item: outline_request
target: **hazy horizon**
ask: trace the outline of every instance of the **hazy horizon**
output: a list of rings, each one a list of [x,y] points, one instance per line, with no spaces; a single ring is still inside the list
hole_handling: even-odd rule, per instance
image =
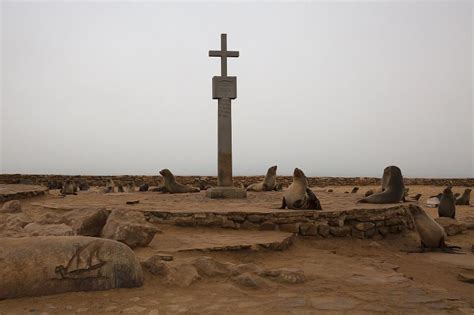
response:
[[[472,1],[449,1],[266,3],[156,3],[77,2],[72,3],[2,1],[1,6],[1,34],[0,173],[91,175],[156,175],[161,168],[169,168],[177,175],[217,175],[217,101],[211,99],[211,78],[221,72],[219,58],[208,58],[208,50],[220,49],[220,33],[228,33],[228,49],[240,51],[240,57],[228,60],[229,75],[237,76],[237,99],[232,102],[234,175],[263,175],[270,165],[278,164],[278,175],[291,175],[294,167],[301,167],[308,176],[380,176],[386,165],[399,165],[405,177],[474,177],[474,37],[474,5]]]

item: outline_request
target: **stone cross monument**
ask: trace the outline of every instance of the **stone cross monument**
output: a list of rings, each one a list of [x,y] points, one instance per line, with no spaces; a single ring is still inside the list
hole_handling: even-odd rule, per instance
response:
[[[213,198],[246,198],[246,189],[233,187],[232,174],[232,138],[231,99],[237,98],[236,83],[236,76],[227,76],[227,57],[239,57],[239,51],[227,51],[227,34],[221,34],[221,51],[209,50],[209,57],[221,57],[221,76],[214,76],[212,80],[212,98],[218,100],[218,187],[207,190],[208,197]]]

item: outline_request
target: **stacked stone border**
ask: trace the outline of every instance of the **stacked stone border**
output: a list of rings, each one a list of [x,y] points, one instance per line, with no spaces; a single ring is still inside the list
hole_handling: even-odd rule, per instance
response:
[[[158,186],[161,182],[161,176],[141,176],[137,175],[107,176],[71,175],[39,175],[17,174],[0,174],[0,183],[7,184],[13,184],[26,183],[42,185],[47,185],[47,183],[55,181],[62,182],[67,179],[72,178],[78,181],[83,181],[92,186],[104,186],[106,179],[111,178],[117,183],[125,183],[133,180],[138,186],[143,183],[147,183],[152,186]],[[380,185],[380,178],[372,177],[309,177],[308,179],[311,186],[317,186],[321,187],[332,186],[340,186],[347,185],[351,186]],[[404,181],[406,185],[462,186],[466,186],[470,187],[474,186],[474,178],[405,178]],[[263,180],[264,176],[237,176],[233,178],[235,186],[242,184],[246,186]],[[201,178],[204,176],[177,176],[177,180],[185,184],[193,184],[196,178]],[[285,186],[291,184],[292,180],[292,176],[278,176],[277,181]],[[217,178],[213,176],[205,176],[206,180],[212,185],[217,185]]]
[[[383,238],[390,234],[398,234],[415,229],[409,211],[409,204],[377,209],[357,209],[338,211],[296,211],[265,213],[257,212],[206,212],[202,213],[184,212],[150,211],[145,211],[146,217],[152,222],[190,227],[215,227],[235,229],[278,230],[293,233],[304,236],[311,236],[320,238],[333,237],[351,237],[364,239]]]
[[[31,186],[30,185],[31,189],[22,191],[21,190],[3,193],[0,193],[0,202],[2,202],[19,199],[29,198],[43,195],[49,190],[45,187],[41,186]]]

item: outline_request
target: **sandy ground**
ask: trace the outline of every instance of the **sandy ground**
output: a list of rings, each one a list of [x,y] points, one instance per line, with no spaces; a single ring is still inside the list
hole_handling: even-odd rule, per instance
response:
[[[156,236],[153,245],[157,252],[171,252],[176,262],[199,256],[211,256],[222,262],[241,263],[253,263],[266,268],[300,268],[306,274],[306,282],[298,284],[285,284],[268,281],[261,288],[251,289],[237,285],[230,277],[204,277],[188,287],[168,286],[159,277],[146,272],[144,288],[123,289],[100,292],[79,292],[40,297],[24,298],[0,301],[0,314],[106,314],[129,313],[151,314],[229,314],[244,313],[263,314],[320,314],[359,313],[474,314],[474,285],[457,280],[459,273],[474,273],[474,255],[471,251],[474,240],[474,230],[448,238],[450,243],[462,246],[465,255],[452,255],[441,253],[407,254],[400,250],[415,248],[418,244],[418,236],[414,232],[377,241],[342,238],[315,239],[298,237],[295,244],[285,251],[257,250],[231,251],[227,252],[177,251],[180,247],[206,247],[210,244],[239,243],[253,239],[258,231],[229,231],[218,229],[194,229],[169,226],[161,226],[163,233]],[[54,193],[48,196],[33,198],[21,201],[26,212],[34,216],[49,210],[38,205],[84,206],[108,204],[109,197],[118,205],[129,199],[152,198],[164,198],[149,204],[162,209],[218,209],[220,204],[197,204],[199,194],[191,196],[166,195],[151,197],[145,193],[121,194],[106,196],[92,192],[59,199]],[[249,199],[259,203],[258,208],[277,205],[280,197],[279,192],[251,194]],[[410,194],[423,193],[422,205],[429,195],[436,195],[443,187],[419,186],[410,186]],[[458,206],[457,211],[460,220],[474,219],[474,206]],[[336,203],[329,193],[323,193],[328,187],[315,189],[323,204]],[[337,197],[353,187],[333,187]],[[361,187],[360,192],[354,196],[347,196],[350,200],[360,198],[369,187]],[[261,235],[262,239],[278,237],[282,235]],[[425,208],[435,217],[437,210]],[[454,191],[462,192],[463,187],[454,187]]]

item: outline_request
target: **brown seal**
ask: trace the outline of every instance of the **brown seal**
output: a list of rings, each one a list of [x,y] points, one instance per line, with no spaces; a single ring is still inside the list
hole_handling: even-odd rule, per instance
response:
[[[382,192],[373,194],[358,201],[364,203],[384,204],[391,203],[399,203],[403,198],[405,193],[405,189],[402,174],[400,169],[396,166],[387,166],[384,170],[382,181]]]
[[[455,218],[456,206],[455,198],[451,189],[451,187],[447,187],[443,192],[438,207],[438,213],[439,217],[444,217]]]
[[[351,193],[357,193],[359,189],[359,187],[353,187],[353,190],[352,188]]]
[[[284,193],[281,209],[286,209],[284,208],[299,210],[322,210],[322,208],[319,200],[314,193],[308,186],[308,182],[306,177],[302,170],[295,168],[293,178],[293,182]]]
[[[247,191],[258,191],[256,192],[264,191],[268,191],[277,190],[281,189],[281,185],[277,185],[276,180],[276,175],[277,165],[274,165],[269,168],[263,181],[263,182],[252,184],[247,187]]]
[[[470,197],[471,189],[469,188],[467,188],[462,195],[462,196],[457,199],[456,200],[456,205],[470,205]]]
[[[77,195],[76,191],[77,191],[76,187],[73,182],[74,181],[67,179],[63,184],[63,186],[59,193],[62,195]]]
[[[423,252],[427,250],[440,249],[445,252],[450,253],[455,253],[452,249],[458,249],[461,247],[447,245],[445,242],[446,236],[444,229],[420,207],[412,204],[409,205],[409,210],[414,222],[415,228],[419,235],[421,243],[421,251]]]
[[[164,169],[159,172],[163,177],[164,179],[164,187],[166,190],[166,192],[173,193],[189,193],[198,192],[201,190],[198,188],[177,183],[174,176],[169,169]]]

